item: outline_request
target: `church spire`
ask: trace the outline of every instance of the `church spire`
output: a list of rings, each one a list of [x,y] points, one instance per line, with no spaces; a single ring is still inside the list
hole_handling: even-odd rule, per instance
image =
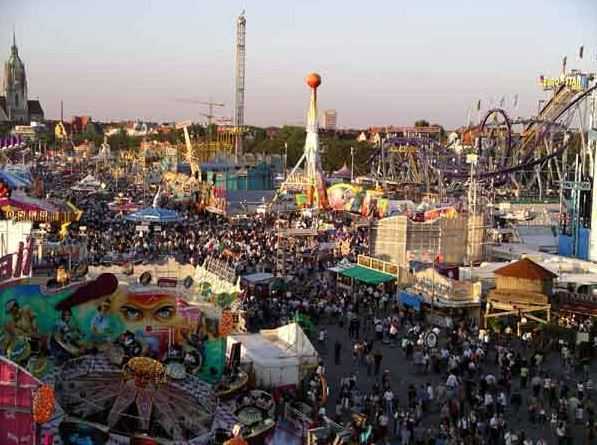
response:
[[[13,53],[16,53],[17,51],[16,38],[16,34],[14,24],[13,26],[13,41],[12,46],[11,48]]]

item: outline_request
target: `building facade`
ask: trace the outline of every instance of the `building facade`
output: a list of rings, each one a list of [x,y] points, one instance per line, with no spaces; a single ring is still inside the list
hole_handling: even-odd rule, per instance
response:
[[[25,66],[18,53],[15,37],[13,33],[13,42],[8,60],[4,63],[3,91],[4,96],[0,96],[0,121],[7,121],[20,124],[33,122],[40,122],[44,120],[44,114],[39,100],[28,100],[28,89]]]
[[[323,126],[325,130],[337,130],[337,111],[335,110],[326,110],[323,115]]]
[[[403,267],[408,267],[410,261],[433,263],[437,261],[447,264],[462,264],[466,256],[468,224],[467,217],[459,216],[451,218],[440,217],[424,222],[415,222],[405,215],[398,215],[381,219],[372,225],[370,229],[370,252],[372,256],[388,261]]]

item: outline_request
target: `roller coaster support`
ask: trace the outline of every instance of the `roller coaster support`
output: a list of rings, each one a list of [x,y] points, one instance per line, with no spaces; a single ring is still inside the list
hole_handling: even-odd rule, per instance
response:
[[[591,216],[591,228],[589,246],[589,259],[592,261],[597,261],[597,92],[594,92],[591,97],[590,106],[590,111],[591,110],[588,133],[588,148],[591,161],[592,181],[593,188],[592,191]]]

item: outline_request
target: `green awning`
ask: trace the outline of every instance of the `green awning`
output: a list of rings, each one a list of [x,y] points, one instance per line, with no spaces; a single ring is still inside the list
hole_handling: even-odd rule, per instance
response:
[[[396,280],[398,278],[396,276],[365,267],[359,265],[355,265],[354,267],[339,272],[343,275],[368,284],[376,285],[382,283]]]

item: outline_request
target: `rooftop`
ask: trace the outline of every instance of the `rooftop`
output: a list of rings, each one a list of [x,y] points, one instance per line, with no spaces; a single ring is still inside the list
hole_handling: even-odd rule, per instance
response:
[[[494,271],[497,276],[502,276],[518,278],[536,280],[543,280],[556,278],[558,276],[538,264],[527,258],[524,258],[520,260],[509,264]]]

